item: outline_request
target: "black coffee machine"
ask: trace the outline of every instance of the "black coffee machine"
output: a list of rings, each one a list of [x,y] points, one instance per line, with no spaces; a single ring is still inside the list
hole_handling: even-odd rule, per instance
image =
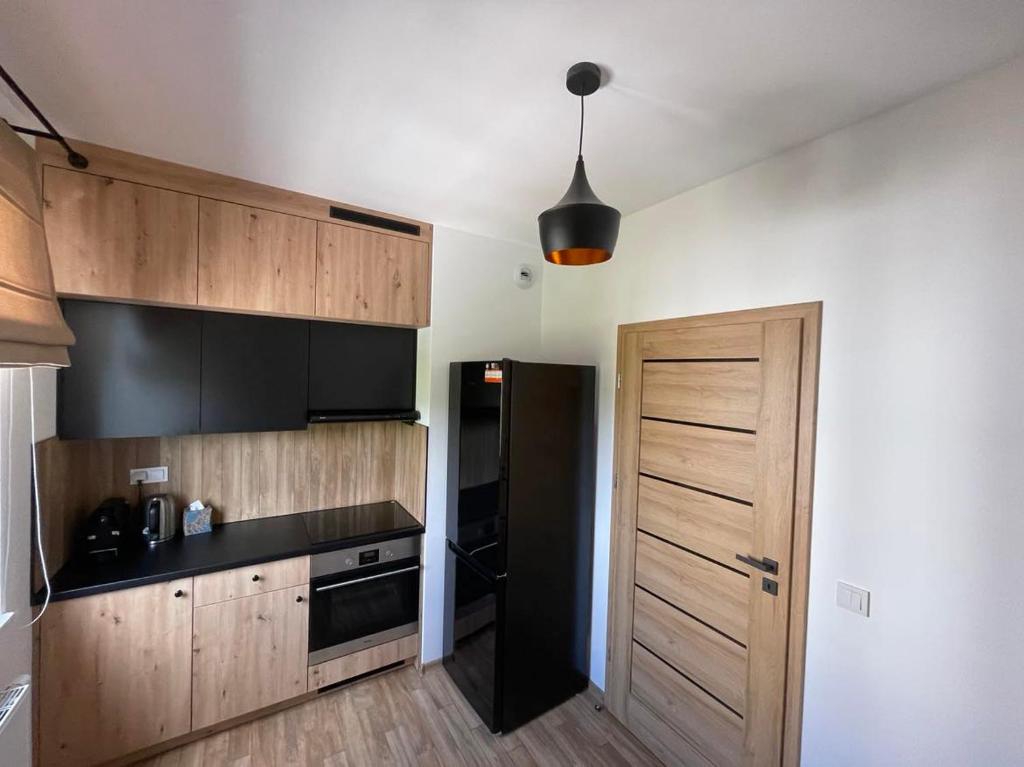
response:
[[[128,549],[139,545],[137,526],[133,525],[131,509],[125,498],[109,498],[99,505],[89,516],[82,526],[79,537],[79,550],[81,558],[95,562],[108,562],[123,556]]]

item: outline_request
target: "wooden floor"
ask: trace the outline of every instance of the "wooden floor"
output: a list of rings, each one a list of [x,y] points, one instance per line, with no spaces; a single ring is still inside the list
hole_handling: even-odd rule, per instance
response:
[[[443,669],[434,665],[422,674],[410,666],[321,696],[312,701],[181,747],[139,764],[148,767],[274,767],[285,765],[328,767],[365,767],[373,765],[576,765],[657,765],[661,764],[606,711],[597,712],[588,696],[582,694],[508,735],[493,736],[453,686]]]

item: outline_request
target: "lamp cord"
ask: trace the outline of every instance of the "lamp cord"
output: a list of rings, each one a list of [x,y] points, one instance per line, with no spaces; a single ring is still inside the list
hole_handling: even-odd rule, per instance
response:
[[[52,589],[47,569],[47,563],[42,539],[43,533],[39,487],[35,423],[36,419],[34,389],[34,368],[30,366],[29,370],[30,426],[31,452],[32,484],[31,491],[35,514],[35,529],[39,563],[46,594],[41,610],[26,626],[31,626],[41,619],[50,604],[52,593]]]
[[[581,93],[580,97],[581,105],[581,114],[580,129],[579,142],[578,159],[582,160],[583,129],[584,127],[584,97]]]

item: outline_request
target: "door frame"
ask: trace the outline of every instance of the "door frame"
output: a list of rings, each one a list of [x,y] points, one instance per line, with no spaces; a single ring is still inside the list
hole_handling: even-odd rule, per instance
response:
[[[632,727],[628,710],[636,531],[636,466],[624,465],[631,451],[623,448],[624,440],[639,441],[640,390],[637,386],[643,359],[636,344],[641,333],[788,319],[802,319],[802,333],[797,431],[789,627],[782,743],[782,767],[796,767],[800,764],[812,510],[822,305],[820,301],[619,325],[617,348],[613,475],[605,704],[615,717]],[[637,729],[661,735],[662,729],[649,721],[636,721]],[[688,744],[675,736],[682,749]],[[625,368],[631,363],[638,366],[631,371]]]

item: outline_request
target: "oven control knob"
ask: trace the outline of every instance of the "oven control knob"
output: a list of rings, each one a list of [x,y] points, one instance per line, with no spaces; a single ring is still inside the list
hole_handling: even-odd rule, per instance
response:
[[[353,562],[352,558],[346,558],[345,563],[347,565],[351,565],[354,563]]]
[[[385,558],[388,559],[393,558],[393,552],[391,551],[386,551],[385,554]]]

